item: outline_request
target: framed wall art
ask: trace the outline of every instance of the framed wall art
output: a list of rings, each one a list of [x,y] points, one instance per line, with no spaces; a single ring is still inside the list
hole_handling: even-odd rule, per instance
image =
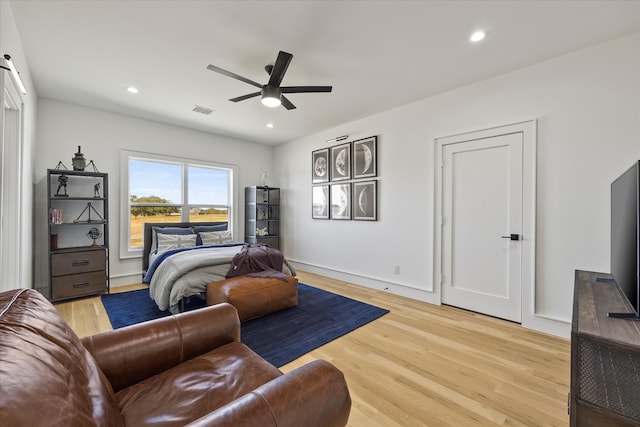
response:
[[[329,185],[320,185],[312,187],[312,219],[329,219],[330,200],[329,193]]]
[[[331,181],[339,181],[351,179],[351,143],[346,143],[331,147]]]
[[[328,147],[323,149],[317,150],[312,152],[312,183],[322,183],[329,182],[329,151]]]
[[[351,183],[344,183],[342,184],[332,184],[331,187],[330,201],[331,209],[331,218],[338,220],[351,220]]]
[[[377,136],[371,137],[352,142],[353,150],[353,178],[355,179],[375,177],[377,176]]]
[[[373,181],[361,181],[353,183],[353,220],[360,220],[377,221],[377,181]]]

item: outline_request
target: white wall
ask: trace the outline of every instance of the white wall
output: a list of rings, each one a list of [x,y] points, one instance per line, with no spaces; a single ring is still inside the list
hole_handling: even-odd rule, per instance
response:
[[[574,269],[609,272],[609,186],[610,182],[640,157],[640,33],[631,35],[380,114],[347,124],[276,147],[274,154],[275,178],[284,189],[283,246],[286,255],[307,270],[435,303],[433,271],[434,138],[534,119],[538,119],[537,261],[535,295],[535,313],[523,313],[524,326],[568,337],[571,316]],[[378,135],[379,203],[379,222],[311,220],[311,151],[330,145],[324,141],[345,134],[352,140]],[[400,275],[393,275],[393,265],[400,265]]]
[[[34,192],[33,188],[34,164],[33,154],[35,142],[37,95],[35,88],[32,83],[31,77],[10,5],[6,0],[0,0],[0,55],[9,54],[20,74],[22,80],[28,92],[28,95],[21,95],[23,104],[22,109],[23,129],[22,144],[20,148],[22,160],[20,167],[20,176],[14,178],[13,185],[20,189],[20,207],[21,221],[19,233],[20,237],[19,242],[13,242],[13,246],[20,252],[21,265],[19,267],[19,274],[21,278],[21,283],[4,284],[5,289],[21,287],[32,287],[33,281],[33,258],[34,236],[33,231],[34,223],[33,198]]]
[[[140,282],[142,269],[141,258],[129,259],[120,259],[119,249],[120,237],[120,203],[128,201],[128,195],[120,193],[120,154],[123,149],[236,165],[238,178],[236,204],[236,222],[234,232],[239,240],[244,240],[244,186],[257,185],[264,170],[272,177],[272,147],[141,119],[47,99],[40,99],[38,106],[38,139],[36,149],[36,233],[39,242],[47,242],[46,169],[55,168],[59,160],[71,169],[71,159],[80,145],[87,160],[93,160],[100,171],[109,173],[110,274],[112,286]],[[47,281],[48,264],[46,243],[36,247],[36,281],[41,284]]]

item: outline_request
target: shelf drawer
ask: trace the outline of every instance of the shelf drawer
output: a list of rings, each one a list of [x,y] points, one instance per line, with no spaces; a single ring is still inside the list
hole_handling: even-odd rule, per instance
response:
[[[92,294],[102,293],[107,291],[107,283],[106,270],[62,276],[52,278],[52,299],[56,300],[69,298]]]
[[[86,251],[52,254],[51,259],[52,276],[59,276],[89,272],[102,270],[106,270],[106,251],[102,250]]]

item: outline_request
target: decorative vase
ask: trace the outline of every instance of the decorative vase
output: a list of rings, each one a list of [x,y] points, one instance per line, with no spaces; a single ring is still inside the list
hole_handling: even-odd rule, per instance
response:
[[[73,170],[76,171],[84,171],[84,170],[86,166],[86,160],[84,156],[81,152],[81,146],[78,146],[78,151],[72,159]]]

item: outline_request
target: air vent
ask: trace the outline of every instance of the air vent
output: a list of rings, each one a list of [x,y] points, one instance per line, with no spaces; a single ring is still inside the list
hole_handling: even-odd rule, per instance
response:
[[[207,107],[199,106],[200,105],[195,105],[192,110],[192,111],[206,115],[210,115],[213,111],[213,110]]]

